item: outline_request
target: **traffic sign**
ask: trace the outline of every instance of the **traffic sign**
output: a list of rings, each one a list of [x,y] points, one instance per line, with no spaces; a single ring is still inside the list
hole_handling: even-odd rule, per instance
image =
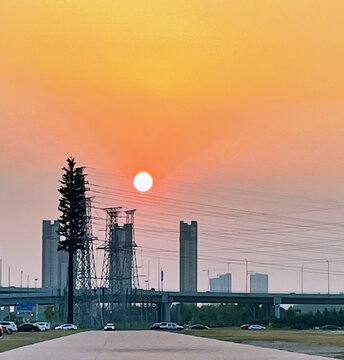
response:
[[[29,302],[19,302],[17,305],[16,310],[19,311],[31,311],[33,308],[33,303]]]

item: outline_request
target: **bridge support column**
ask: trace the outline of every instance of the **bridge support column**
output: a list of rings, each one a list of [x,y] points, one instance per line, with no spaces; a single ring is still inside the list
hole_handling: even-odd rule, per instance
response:
[[[163,304],[163,309],[164,321],[169,322],[171,321],[171,311],[170,313],[171,304],[169,303],[163,303],[162,306]]]
[[[274,296],[273,301],[275,312],[275,317],[278,319],[280,319],[280,310],[281,298],[279,297],[275,297]]]
[[[171,303],[158,303],[157,306],[157,322],[170,322],[171,320],[171,313],[170,311]]]

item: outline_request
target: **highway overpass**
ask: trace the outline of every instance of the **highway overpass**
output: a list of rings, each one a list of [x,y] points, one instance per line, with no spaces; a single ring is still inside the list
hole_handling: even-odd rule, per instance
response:
[[[344,305],[344,294],[323,294],[319,293],[315,294],[309,293],[305,294],[297,293],[223,293],[203,292],[193,293],[166,291],[155,291],[135,289],[130,293],[124,294],[111,294],[105,289],[98,289],[95,293],[97,299],[102,303],[137,303],[135,304],[150,303],[157,304],[159,313],[158,318],[168,321],[170,317],[170,306],[174,303],[239,303],[262,304],[268,304],[274,306],[276,318],[280,316],[280,304],[307,304],[330,305]],[[15,306],[20,302],[29,302],[40,305],[59,304],[65,302],[65,297],[60,290],[51,288],[20,288],[12,287],[8,288],[2,287],[0,290],[0,306]],[[76,290],[76,300],[79,298]]]

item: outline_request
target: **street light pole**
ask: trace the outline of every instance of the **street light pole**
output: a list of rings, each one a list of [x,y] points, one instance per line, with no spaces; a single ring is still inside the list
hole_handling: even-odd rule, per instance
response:
[[[245,263],[246,275],[246,294],[248,291],[248,261],[249,260],[245,259]]]
[[[329,260],[326,260],[327,264],[327,268],[328,282],[328,294],[330,294],[330,264]]]
[[[304,266],[302,263],[301,268],[301,294],[303,294],[303,278]]]
[[[231,263],[227,263],[227,281],[228,293],[230,293],[230,281],[229,268],[229,264]]]

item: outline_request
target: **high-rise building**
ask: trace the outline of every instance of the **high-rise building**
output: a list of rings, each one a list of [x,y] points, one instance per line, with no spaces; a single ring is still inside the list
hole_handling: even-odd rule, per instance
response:
[[[257,273],[254,273],[250,274],[250,292],[253,293],[268,293],[268,275],[266,274]]]
[[[231,292],[231,275],[230,273],[226,273],[226,274],[219,275],[218,277],[209,279],[210,285],[210,291],[213,292],[227,292],[225,293]]]
[[[57,251],[59,241],[60,237],[57,232],[59,226],[59,222],[56,220],[52,222],[49,220],[43,220],[42,229],[42,287],[49,287],[61,289],[61,290],[66,289],[67,284],[67,280],[68,272],[67,274],[68,264],[68,253],[64,251]]]
[[[190,225],[180,220],[180,292],[197,292],[197,249],[198,245],[197,232],[197,221],[192,221]]]

